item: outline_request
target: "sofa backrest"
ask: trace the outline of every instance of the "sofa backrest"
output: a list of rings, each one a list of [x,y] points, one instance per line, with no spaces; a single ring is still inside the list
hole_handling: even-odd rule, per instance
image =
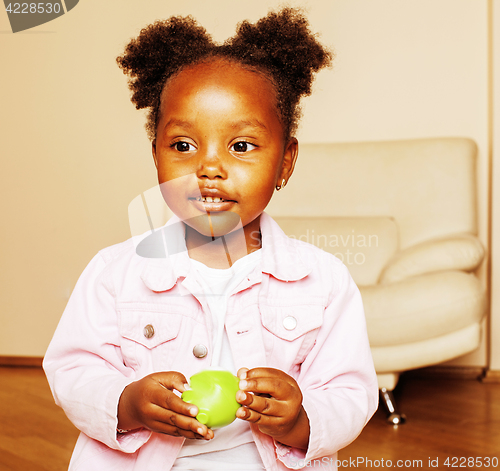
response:
[[[465,138],[434,138],[430,139],[352,143],[304,144],[299,146],[299,155],[293,175],[284,189],[275,194],[266,210],[272,217],[342,217],[385,216],[394,218],[399,228],[400,248],[403,249],[423,241],[459,233],[477,233],[476,206],[476,161],[477,147],[473,140]]]
[[[330,217],[326,218],[302,217],[275,217],[276,221],[287,235],[293,238],[310,243],[336,256],[347,266],[351,275],[358,286],[376,285],[383,270],[398,251],[398,228],[393,218],[383,217],[362,217],[358,218]]]

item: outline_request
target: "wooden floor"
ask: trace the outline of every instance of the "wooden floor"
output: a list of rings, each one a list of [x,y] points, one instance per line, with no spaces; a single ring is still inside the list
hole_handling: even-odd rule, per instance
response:
[[[361,466],[357,469],[375,469],[375,460],[384,461],[390,460],[393,467],[409,468],[405,464],[411,465],[410,469],[428,469],[479,468],[480,461],[485,465],[488,460],[478,460],[485,457],[495,458],[496,467],[500,470],[500,384],[487,384],[474,380],[440,379],[419,378],[403,375],[395,391],[396,401],[399,407],[407,416],[407,422],[403,425],[395,427],[385,423],[386,413],[381,407],[358,438],[349,446],[338,454],[340,460],[364,460],[365,467]],[[457,458],[474,458],[474,466],[469,466],[473,462]],[[429,459],[438,467],[430,466]],[[448,464],[456,466],[446,466],[446,458],[449,458]],[[371,467],[368,458],[373,461]]]
[[[385,424],[385,411],[379,410],[355,442],[339,453],[339,459],[343,461],[343,468],[369,469],[389,467],[388,459],[394,467],[409,469],[436,469],[451,470],[445,466],[445,458],[450,458],[449,465],[472,468],[471,462],[453,461],[453,457],[475,458],[492,457],[500,458],[500,384],[485,384],[474,380],[426,379],[408,376],[403,376],[395,392],[396,400],[408,418],[407,424],[396,427]],[[0,471],[61,471],[66,470],[78,432],[54,403],[42,370],[35,368],[0,368]],[[438,467],[429,465],[429,458],[433,461]]]

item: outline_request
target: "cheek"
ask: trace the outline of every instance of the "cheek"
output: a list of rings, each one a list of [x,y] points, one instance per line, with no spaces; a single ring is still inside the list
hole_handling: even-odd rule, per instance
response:
[[[265,208],[268,204],[272,197],[274,190],[274,186],[267,186],[265,190],[261,191],[258,195],[256,203],[258,204],[260,209],[264,210]]]
[[[192,159],[186,158],[184,159],[172,156],[172,152],[168,149],[165,149],[163,144],[163,146],[157,155],[157,169],[158,179],[160,183],[174,180],[178,178],[184,177],[190,174],[196,174],[196,162]]]
[[[160,188],[163,198],[169,207],[173,210],[187,204],[187,199],[190,194],[198,188],[195,174],[180,175],[176,175],[172,173],[164,173],[159,170],[158,175],[160,184]]]
[[[275,181],[274,168],[270,168],[262,171],[259,176],[251,180],[249,187],[249,191],[253,196],[255,204],[260,206],[267,205],[273,194],[275,187]]]
[[[189,169],[184,169],[184,173],[180,167],[164,161],[160,161],[157,170],[159,183],[162,183],[172,181],[189,173]]]

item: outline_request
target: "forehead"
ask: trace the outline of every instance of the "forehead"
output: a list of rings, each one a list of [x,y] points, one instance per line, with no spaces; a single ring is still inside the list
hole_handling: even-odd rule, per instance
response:
[[[176,108],[184,102],[205,99],[209,96],[221,98],[225,96],[228,100],[239,101],[243,106],[250,107],[256,112],[270,113],[277,117],[277,102],[275,88],[270,79],[260,72],[224,59],[217,58],[209,61],[200,63],[186,68],[167,81],[163,90],[161,104],[162,112],[172,108]]]

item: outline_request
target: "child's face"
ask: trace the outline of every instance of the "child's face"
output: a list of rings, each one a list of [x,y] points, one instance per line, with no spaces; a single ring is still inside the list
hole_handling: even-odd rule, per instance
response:
[[[156,139],[153,143],[153,153],[160,183],[170,182],[162,187],[163,195],[170,209],[188,225],[205,236],[219,236],[230,232],[240,220],[247,234],[259,230],[259,217],[267,205],[277,184],[290,177],[297,153],[297,141],[293,138],[288,143],[284,141],[283,128],[277,116],[275,91],[271,82],[261,75],[220,59],[184,70],[168,82],[163,92],[161,110]],[[216,222],[211,229],[206,222],[208,212]]]

